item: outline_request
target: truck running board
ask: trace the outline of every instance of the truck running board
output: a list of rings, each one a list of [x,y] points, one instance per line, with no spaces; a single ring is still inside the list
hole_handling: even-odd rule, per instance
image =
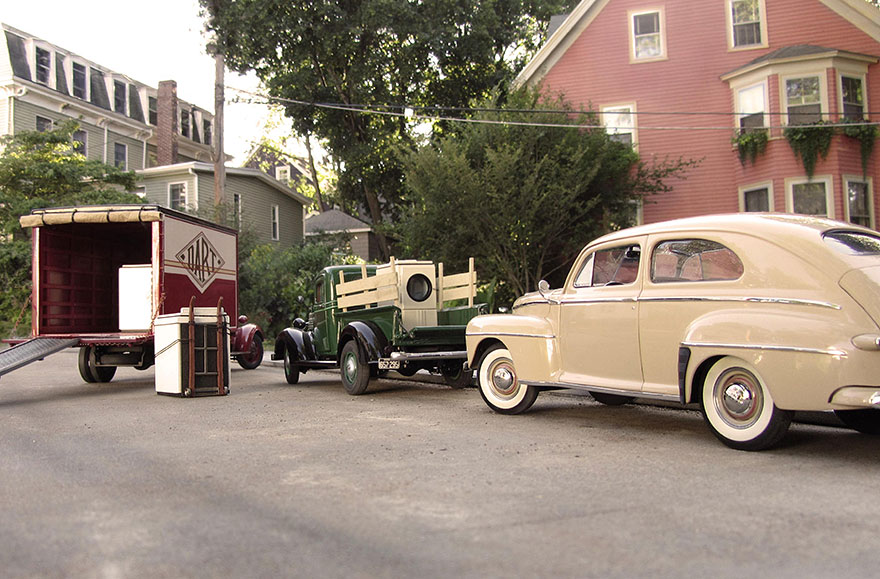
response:
[[[79,343],[79,338],[59,338],[37,337],[8,348],[0,353],[0,376],[24,366],[66,348],[74,346]]]

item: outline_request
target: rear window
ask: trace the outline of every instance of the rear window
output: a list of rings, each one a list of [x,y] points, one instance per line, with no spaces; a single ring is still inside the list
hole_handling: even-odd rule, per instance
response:
[[[656,283],[733,280],[739,278],[743,273],[743,264],[734,252],[720,243],[701,239],[685,239],[660,243],[654,250],[651,267],[651,282]]]
[[[840,253],[851,255],[865,256],[870,255],[880,255],[880,237],[862,232],[855,232],[839,231],[826,233],[824,236],[825,243]]]

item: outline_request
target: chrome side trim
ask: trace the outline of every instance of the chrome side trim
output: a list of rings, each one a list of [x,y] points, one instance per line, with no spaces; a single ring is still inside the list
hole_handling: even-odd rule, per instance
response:
[[[495,336],[518,337],[552,339],[556,339],[555,335],[532,334],[508,332],[467,332],[465,336]]]
[[[746,349],[776,351],[783,351],[801,353],[819,354],[846,357],[848,352],[834,348],[824,349],[806,348],[786,346],[753,344],[731,344],[719,343],[697,342],[682,342],[681,345],[685,347],[706,347],[736,349]]]
[[[401,352],[392,352],[390,355],[390,359],[395,361],[418,360],[447,359],[467,359],[467,351],[462,351],[428,352],[411,353]]]
[[[521,380],[522,384],[542,388],[563,388],[588,391],[634,397],[635,398],[667,401],[680,403],[680,396],[677,394],[663,394],[641,391],[625,390],[592,386],[581,384],[558,382],[549,382],[529,381]]]
[[[721,302],[744,303],[756,303],[811,306],[820,307],[837,310],[843,309],[840,305],[828,302],[790,298],[748,297],[710,297],[712,296],[700,297],[693,296],[691,297],[640,297],[637,301],[648,302],[687,302],[691,301],[700,302]]]
[[[669,297],[643,297],[608,297],[561,299],[558,303],[562,305],[571,304],[612,303],[643,302],[693,302],[732,303],[754,303],[820,307],[828,309],[841,310],[842,306],[834,303],[815,300],[808,300],[793,298],[779,298],[752,296],[748,297],[681,296]],[[517,308],[527,305],[540,304],[550,304],[548,300],[539,298],[518,304]]]

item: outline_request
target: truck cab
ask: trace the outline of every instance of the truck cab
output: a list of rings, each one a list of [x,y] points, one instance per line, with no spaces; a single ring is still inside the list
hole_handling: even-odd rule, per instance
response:
[[[277,337],[273,359],[284,360],[285,377],[290,384],[298,383],[300,374],[316,368],[341,368],[343,385],[350,394],[356,395],[365,392],[370,378],[392,369],[409,376],[422,369],[441,374],[452,387],[462,387],[471,383],[472,373],[466,368],[465,328],[470,319],[487,311],[486,304],[474,304],[476,292],[476,275],[471,258],[468,273],[445,276],[442,264],[425,261],[393,260],[384,265],[352,265],[327,267],[316,277],[314,296],[308,321],[297,319]]]

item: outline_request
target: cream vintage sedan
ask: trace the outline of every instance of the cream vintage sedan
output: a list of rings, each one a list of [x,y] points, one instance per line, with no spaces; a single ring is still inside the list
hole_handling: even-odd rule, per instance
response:
[[[540,290],[517,299],[512,313],[474,317],[466,328],[469,366],[477,369],[481,396],[494,411],[514,415],[530,408],[541,390],[564,388],[588,390],[599,403],[622,404],[636,398],[700,404],[708,426],[721,441],[735,449],[758,450],[774,446],[786,433],[794,411],[834,410],[843,422],[861,432],[880,434],[880,235],[871,230],[827,219],[785,214],[736,214],[685,219],[632,228],[607,235],[588,245],[577,258],[563,288],[551,290],[541,281]]]

